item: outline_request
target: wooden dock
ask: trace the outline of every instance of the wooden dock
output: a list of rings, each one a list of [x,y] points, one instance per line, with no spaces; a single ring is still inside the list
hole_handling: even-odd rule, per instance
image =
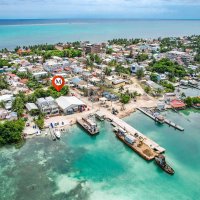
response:
[[[171,126],[180,131],[184,131],[184,128],[174,123],[167,119],[165,119],[164,122],[165,123],[169,125],[170,126]],[[137,108],[138,110],[146,115],[151,118],[155,121],[157,121],[156,117],[155,117],[143,109],[141,108]]]
[[[168,125],[173,127],[178,130],[183,131],[184,131],[184,128],[178,125],[177,125],[169,120],[167,119],[165,119],[165,123],[168,124]]]

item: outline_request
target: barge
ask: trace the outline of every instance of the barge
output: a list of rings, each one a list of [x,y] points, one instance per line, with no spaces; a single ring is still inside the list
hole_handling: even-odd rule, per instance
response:
[[[95,135],[99,133],[99,130],[96,123],[90,118],[88,117],[82,117],[84,118],[77,119],[77,123],[91,135]]]
[[[140,137],[137,133],[134,135],[132,135],[126,132],[127,131],[121,128],[116,128],[114,129],[116,137],[128,146],[138,154],[146,160],[149,161],[154,159],[157,154],[156,152],[143,142],[144,138]]]

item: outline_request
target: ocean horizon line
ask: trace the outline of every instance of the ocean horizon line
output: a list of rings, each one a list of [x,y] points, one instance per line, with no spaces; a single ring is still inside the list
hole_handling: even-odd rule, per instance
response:
[[[0,18],[1,21],[6,20],[10,21],[11,20],[165,20],[163,21],[168,20],[192,20],[190,21],[196,20],[200,20],[200,18]]]

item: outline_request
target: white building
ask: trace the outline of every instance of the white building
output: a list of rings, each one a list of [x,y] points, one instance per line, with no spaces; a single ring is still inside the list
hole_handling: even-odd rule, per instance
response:
[[[136,64],[138,63],[134,63],[130,66],[131,72],[132,73],[136,73],[138,70],[143,69],[144,71],[145,67],[141,65]]]
[[[56,101],[61,111],[65,114],[71,114],[77,111],[82,111],[84,110],[86,106],[85,103],[84,103],[76,97],[73,96],[71,97],[62,96],[58,98],[57,97]]]
[[[43,77],[48,75],[48,73],[44,71],[40,71],[42,72],[36,72],[32,74],[34,78],[35,77],[37,79],[39,79]]]
[[[45,98],[41,98],[37,99],[36,103],[38,106],[41,112],[48,115],[55,115],[59,113],[59,110],[58,105],[57,105],[55,100],[51,97],[47,97]]]
[[[36,104],[32,103],[28,103],[25,105],[27,109],[29,112],[33,110],[38,110],[38,106],[37,108]]]

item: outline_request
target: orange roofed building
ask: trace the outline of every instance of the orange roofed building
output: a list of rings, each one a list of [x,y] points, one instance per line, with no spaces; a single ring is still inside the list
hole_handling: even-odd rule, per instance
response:
[[[183,109],[187,106],[186,105],[183,101],[175,99],[173,100],[172,100],[170,104],[173,109]]]

